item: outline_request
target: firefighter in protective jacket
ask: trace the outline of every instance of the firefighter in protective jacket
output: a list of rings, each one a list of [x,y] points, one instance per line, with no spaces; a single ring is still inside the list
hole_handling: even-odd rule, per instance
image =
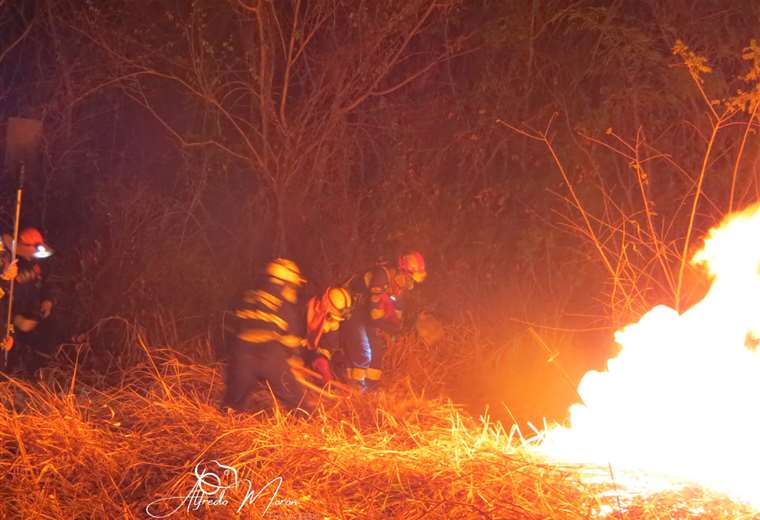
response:
[[[5,348],[12,349],[9,354],[8,363],[10,368],[31,376],[44,365],[55,342],[55,327],[52,315],[55,300],[54,289],[49,281],[47,266],[39,261],[52,255],[53,251],[45,242],[42,233],[35,227],[27,227],[19,232],[16,248],[16,262],[11,261],[11,251],[13,244],[13,237],[9,234],[2,235],[3,247],[0,257],[4,266],[16,272],[13,295],[12,320],[15,338],[6,338]],[[7,302],[3,302],[4,312],[7,312]]]
[[[2,264],[2,271],[0,274],[0,300],[6,295],[7,289],[7,283],[16,278],[18,274],[18,260],[11,261],[10,257],[7,254],[2,240],[0,240],[0,264]],[[12,335],[6,335],[0,342],[0,350],[10,351],[13,348],[14,340]]]
[[[309,366],[320,374],[324,383],[328,383],[334,380],[334,375],[330,367],[330,362],[333,353],[338,347],[338,330],[341,324],[351,315],[353,300],[349,291],[342,287],[329,287],[319,296],[312,297],[307,303],[306,316],[306,345],[307,349],[304,357]]]
[[[300,333],[302,329],[302,308],[298,304],[298,292],[305,282],[297,265],[289,259],[277,258],[266,266],[266,280],[260,287],[245,292],[241,304],[236,312],[238,326],[236,338],[232,345],[227,370],[225,396],[221,407],[241,410],[244,406],[247,396],[260,383],[267,384],[277,400],[286,409],[304,408],[305,388],[295,379],[293,363],[300,360],[300,350],[305,341]]]
[[[362,388],[371,388],[379,383],[382,375],[382,360],[385,349],[385,340],[379,336],[378,331],[382,330],[390,334],[397,334],[401,330],[403,321],[402,308],[404,297],[415,285],[425,281],[426,273],[424,258],[418,251],[413,251],[400,256],[396,267],[381,264],[360,276],[353,277],[347,285],[354,297],[356,309],[342,328],[341,340],[347,359],[347,379]]]

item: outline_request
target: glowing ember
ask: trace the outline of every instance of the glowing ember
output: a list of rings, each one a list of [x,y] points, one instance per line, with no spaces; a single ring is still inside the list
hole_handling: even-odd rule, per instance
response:
[[[760,208],[756,206],[742,213],[731,216],[718,228],[711,231],[703,249],[694,257],[693,262],[706,264],[713,279],[712,286],[703,300],[681,315],[666,306],[655,307],[638,322],[617,332],[615,338],[623,349],[616,358],[609,360],[607,372],[588,372],[577,389],[585,405],[574,405],[570,410],[571,427],[549,430],[540,448],[544,453],[564,461],[610,465],[614,471],[641,470],[699,483],[760,507],[760,354],[754,347],[760,326]]]

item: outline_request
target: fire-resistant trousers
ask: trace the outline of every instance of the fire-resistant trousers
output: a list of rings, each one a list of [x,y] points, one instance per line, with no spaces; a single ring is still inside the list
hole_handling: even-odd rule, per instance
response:
[[[225,394],[222,404],[223,409],[228,406],[238,410],[242,410],[249,394],[260,384],[268,384],[278,402],[288,410],[305,407],[304,399],[306,390],[295,378],[288,363],[288,358],[294,354],[287,351],[285,347],[276,342],[256,343],[247,342],[236,338],[231,349],[229,362],[227,366]]]
[[[385,340],[379,336],[377,329],[369,324],[370,319],[359,312],[350,317],[341,327],[341,342],[347,358],[347,375],[348,379],[363,385],[366,381],[375,382],[380,380],[382,373],[382,361],[385,350]]]

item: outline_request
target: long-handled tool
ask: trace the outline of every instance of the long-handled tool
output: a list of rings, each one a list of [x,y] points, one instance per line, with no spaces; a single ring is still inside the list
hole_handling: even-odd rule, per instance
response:
[[[313,391],[320,396],[335,400],[349,397],[357,393],[347,385],[336,381],[332,381],[323,386],[312,381],[321,381],[322,377],[319,373],[303,366],[303,362],[299,358],[293,357],[288,360],[291,372],[299,383],[305,387]],[[336,389],[340,393],[335,393]]]
[[[11,246],[11,265],[16,261],[17,245],[19,231],[20,213],[25,172],[25,164],[22,162],[19,169],[19,182],[17,192],[14,226],[13,240]],[[13,301],[15,282],[15,277],[10,280],[10,285],[8,293],[7,312],[5,345],[13,335]],[[9,349],[4,348],[4,368],[7,368]]]
[[[17,194],[14,227],[13,241],[11,245],[11,261],[15,262],[16,258],[22,196],[26,176],[34,176],[35,172],[41,168],[39,152],[42,134],[42,124],[40,120],[16,117],[12,117],[7,120],[5,150],[5,168],[12,176],[18,173]],[[9,342],[13,334],[12,308],[15,282],[11,280],[8,295],[6,330],[5,341]],[[7,364],[8,350],[4,349],[4,368]]]

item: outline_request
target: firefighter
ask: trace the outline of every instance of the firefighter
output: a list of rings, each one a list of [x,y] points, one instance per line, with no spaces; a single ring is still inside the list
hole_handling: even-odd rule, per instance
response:
[[[232,345],[227,370],[225,395],[222,404],[223,409],[230,407],[236,410],[242,410],[249,393],[260,383],[268,385],[277,401],[287,410],[305,409],[305,388],[295,379],[292,365],[300,359],[300,349],[306,340],[298,333],[302,328],[302,307],[298,307],[298,292],[305,282],[297,265],[291,260],[279,258],[270,262],[265,268],[266,280],[260,287],[244,292],[242,303],[236,311],[237,323],[237,335]]]
[[[37,369],[41,368],[54,342],[53,335],[53,326],[50,319],[55,301],[53,288],[49,282],[46,267],[39,261],[52,255],[53,251],[45,242],[42,234],[37,228],[28,227],[19,232],[16,248],[17,263],[12,308],[13,315],[12,320],[16,345],[9,355],[9,366],[24,371],[29,375],[33,375]],[[11,266],[11,250],[14,237],[5,233],[2,238],[3,244],[2,259],[5,266]]]
[[[384,264],[379,264],[373,269],[359,276],[352,277],[347,284],[354,298],[356,307],[355,311],[342,328],[341,341],[347,360],[347,379],[361,390],[377,388],[382,375],[382,361],[387,341],[379,335],[379,330],[391,335],[399,334],[403,323],[402,304],[408,293],[415,285],[423,282],[426,277],[424,257],[416,250],[399,256],[397,267]]]
[[[307,304],[306,315],[306,351],[303,357],[310,367],[321,375],[323,383],[327,384],[335,379],[334,375],[330,367],[330,362],[333,353],[338,347],[338,330],[342,322],[350,316],[353,304],[353,300],[349,291],[342,287],[329,287],[319,296],[311,297]]]
[[[0,239],[0,263],[2,263],[3,267],[2,273],[0,273],[0,279],[4,284],[15,279],[18,273],[18,261],[16,260],[11,261],[9,257],[6,262],[3,256],[5,249],[2,241]],[[12,348],[14,343],[12,335],[6,335],[0,343],[0,350],[10,351]],[[6,295],[6,289],[0,286],[0,300]]]

